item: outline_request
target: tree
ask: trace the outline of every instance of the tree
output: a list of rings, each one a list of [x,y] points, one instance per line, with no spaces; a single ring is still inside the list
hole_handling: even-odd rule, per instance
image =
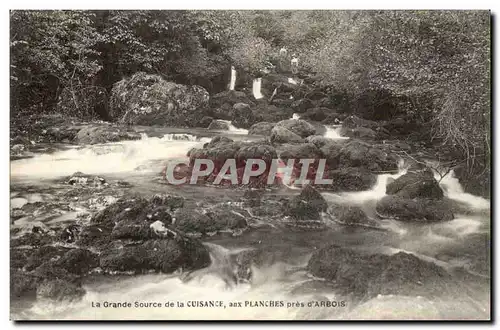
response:
[[[10,15],[11,21],[10,33],[11,55],[11,99],[13,108],[18,109],[35,105],[39,108],[44,109],[52,107],[55,103],[62,88],[66,86],[71,86],[73,90],[79,85],[85,84],[92,80],[101,67],[97,59],[99,55],[94,46],[103,39],[93,25],[94,13],[86,11],[12,11]]]

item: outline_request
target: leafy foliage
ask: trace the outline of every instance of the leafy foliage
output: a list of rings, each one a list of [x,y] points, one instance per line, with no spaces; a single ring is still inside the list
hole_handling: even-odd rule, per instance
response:
[[[84,11],[12,11],[11,16],[11,26],[10,30],[11,44],[11,98],[14,108],[20,108],[34,106],[45,107],[54,105],[60,87],[87,84],[101,68],[97,59],[98,53],[95,48],[96,44],[103,39],[92,24],[94,13]]]
[[[350,110],[367,119],[390,119],[398,115],[429,129],[419,132],[422,137],[444,146],[467,159],[469,169],[476,168],[483,169],[489,166],[490,142],[490,13],[486,11],[173,11],[15,11],[11,11],[11,96],[12,110],[51,111],[59,100],[58,110],[84,117],[102,115],[102,105],[115,82],[139,72],[158,75],[165,79],[186,84],[198,84],[215,93],[226,87],[225,71],[231,64],[255,77],[270,61],[275,63],[281,47],[299,55],[301,71],[314,74],[315,83],[329,87],[330,94],[348,95]]]

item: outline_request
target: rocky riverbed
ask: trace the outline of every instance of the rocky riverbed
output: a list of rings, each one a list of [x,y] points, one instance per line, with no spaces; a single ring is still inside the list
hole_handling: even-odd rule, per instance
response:
[[[75,121],[57,116],[30,118],[31,124],[16,124],[11,143],[11,316],[16,319],[119,319],[360,319],[377,317],[435,319],[488,319],[490,311],[490,200],[466,193],[452,171],[443,174],[435,160],[420,152],[425,146],[395,138],[406,123],[399,121],[370,121],[336,109],[325,94],[276,79],[264,81],[262,94],[269,96],[276,87],[280,89],[273,101],[252,99],[246,92],[230,91],[209,97],[200,89],[185,89],[150,76],[133,78],[117,86],[130,92],[114,102],[117,123]],[[204,178],[195,185],[170,185],[163,174],[168,162],[181,159],[187,164],[176,173],[190,177],[195,159],[213,159],[217,172],[227,159],[235,159],[239,173],[249,158],[290,160],[301,159],[326,160],[326,177],[334,181],[328,186],[267,183],[266,172],[246,185],[225,182],[215,186],[213,175]],[[208,301],[216,298],[228,305],[217,312],[203,307],[169,309],[131,308],[125,311],[93,307],[97,301]],[[176,103],[167,95],[132,108],[141,87],[150,92],[156,88],[186,95]],[[265,301],[300,302],[284,308],[251,307],[236,309],[227,307],[231,301]],[[207,111],[185,114],[193,103]],[[159,104],[168,111],[168,116],[154,108]],[[132,80],[149,81],[145,88]]]

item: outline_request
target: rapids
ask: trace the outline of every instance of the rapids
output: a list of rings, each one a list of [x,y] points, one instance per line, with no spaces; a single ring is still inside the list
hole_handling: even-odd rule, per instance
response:
[[[13,308],[11,317],[15,319],[86,319],[205,320],[232,319],[255,320],[401,318],[427,319],[466,318],[482,319],[489,317],[489,287],[478,280],[470,281],[470,291],[463,293],[465,299],[458,301],[444,297],[432,301],[421,297],[380,296],[358,305],[352,305],[328,286],[327,282],[312,277],[304,270],[312,252],[326,243],[331,243],[384,253],[409,252],[447,268],[464,267],[471,270],[469,276],[489,278],[489,271],[477,272],[475,265],[481,260],[489,266],[488,247],[484,242],[489,242],[490,233],[489,200],[465,193],[452,171],[440,183],[446,197],[466,205],[471,213],[458,215],[452,221],[421,226],[389,220],[380,220],[383,230],[371,230],[367,228],[348,228],[332,223],[325,231],[296,233],[284,232],[279,235],[265,230],[256,230],[236,238],[213,238],[204,243],[209,249],[213,263],[209,268],[189,274],[152,274],[137,276],[89,277],[83,285],[87,292],[81,301],[73,302],[53,302],[37,300],[32,306]],[[186,159],[187,150],[210,141],[210,131],[143,134],[141,140],[86,146],[72,146],[49,153],[38,154],[31,158],[11,161],[11,185],[16,188],[11,193],[11,204],[16,207],[42,199],[39,193],[32,194],[31,200],[20,195],[25,185],[42,190],[52,185],[56,189],[54,181],[77,171],[132,181],[139,193],[161,192],[166,187],[150,179],[160,172],[169,159]],[[380,174],[373,188],[364,192],[322,193],[327,202],[361,206],[372,211],[376,202],[385,195],[385,187],[389,178],[397,178],[406,172],[402,163],[398,174]],[[269,252],[265,255],[266,262],[258,267],[252,266],[252,279],[250,283],[231,283],[235,265],[230,255],[246,249],[262,249]],[[224,307],[216,308],[191,307],[131,308],[92,307],[98,302],[178,303],[178,302],[221,300]],[[236,199],[242,192],[210,187],[190,187],[174,191],[189,199],[202,199],[207,196],[219,196],[227,200]],[[294,305],[282,307],[230,307],[233,302],[256,302],[262,300],[282,301]],[[326,299],[338,303],[338,307],[300,307],[301,303]],[[228,133],[233,138],[247,139],[246,132],[233,127]],[[334,139],[341,138],[336,127],[327,127],[325,136]],[[286,196],[296,194],[295,190],[284,187],[279,193]],[[340,307],[342,300],[348,307]],[[68,217],[77,217],[72,212]]]

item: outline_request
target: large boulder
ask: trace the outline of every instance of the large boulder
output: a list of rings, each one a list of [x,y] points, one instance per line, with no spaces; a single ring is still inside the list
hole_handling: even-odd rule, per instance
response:
[[[324,212],[326,211],[328,206],[325,199],[324,198],[314,187],[310,185],[306,185],[301,191],[297,198],[303,201],[305,201],[311,205],[320,212]]]
[[[270,136],[272,130],[276,124],[277,123],[263,122],[258,122],[260,123],[253,124],[250,128],[248,132],[248,135],[259,135]]]
[[[101,225],[99,224],[90,224],[92,225],[85,226],[80,230],[74,239],[77,246],[95,249],[101,249],[109,243],[112,229],[106,224]]]
[[[222,130],[226,131],[230,130],[230,123],[226,121],[222,120],[213,120],[208,127],[209,130]]]
[[[248,129],[251,126],[257,121],[255,116],[249,104],[243,103],[237,103],[233,105],[232,118],[232,123],[237,127],[244,128]]]
[[[117,82],[113,87],[110,99],[110,117],[124,123],[140,125],[183,126],[193,127],[203,115],[199,110],[202,109],[208,109],[209,94],[202,86],[190,86],[182,85],[167,81],[158,75],[147,74],[143,72],[139,72],[130,77]]]
[[[90,224],[99,225],[105,228],[113,229],[116,224],[122,221],[129,221],[130,219],[139,220],[146,219],[145,209],[148,207],[149,203],[146,199],[138,197],[137,198],[125,199],[121,199],[112,204],[101,211],[91,218]]]
[[[410,199],[417,198],[421,198],[442,199],[444,196],[443,192],[435,178],[431,170],[425,170],[423,171],[413,172],[413,171],[401,176],[394,181],[388,184],[386,188],[386,193],[389,195],[396,195],[401,197]]]
[[[194,209],[186,209],[182,208],[175,211],[173,215],[174,221],[173,227],[177,230],[179,230],[187,234],[205,234],[208,232],[215,232],[220,229],[216,224],[206,213],[200,210]]]
[[[285,143],[300,143],[304,141],[304,139],[290,130],[284,127],[279,126],[275,126],[272,130],[271,133],[270,140],[272,143],[276,143],[280,144]]]
[[[212,138],[208,144],[207,143],[206,148],[209,148],[217,146],[217,145],[230,144],[234,142],[234,140],[228,137],[221,135],[220,135]]]
[[[395,155],[383,149],[361,141],[359,140],[350,140],[343,144],[338,154],[337,159],[337,164],[331,162],[329,165],[341,167],[363,167],[371,171],[376,172],[397,171],[398,167],[398,157]]]
[[[110,142],[114,142],[124,140],[137,140],[141,138],[139,133],[132,132],[128,131],[124,128],[107,124],[101,125],[91,125],[85,126],[78,131],[75,138],[75,142],[86,145],[91,144],[98,144]]]
[[[301,159],[318,159],[322,158],[322,154],[321,150],[317,148],[314,144],[310,143],[303,143],[299,144],[285,144],[280,147],[280,158],[285,162],[291,159],[295,159],[297,163]]]
[[[421,198],[410,199],[396,195],[386,195],[376,204],[376,209],[379,215],[384,218],[392,218],[396,220],[410,222],[435,222],[452,220],[454,216],[451,210],[451,206],[443,200],[436,200]]]
[[[325,139],[319,139],[314,136],[310,138],[314,140],[316,145],[321,145],[320,149],[324,156],[326,160],[326,162],[330,168],[337,168],[339,165],[339,161],[340,153],[342,149],[347,144],[346,140],[334,140],[323,138]]]
[[[311,135],[306,138],[306,142],[314,144],[317,148],[321,148],[328,144],[332,143],[332,139],[330,139],[321,135]]]
[[[32,251],[29,256],[25,262],[24,269],[28,271],[31,271],[37,268],[44,263],[52,260],[56,260],[62,257],[65,253],[69,251],[69,249],[64,247],[59,247],[49,245],[43,246],[36,249],[29,251]]]
[[[289,120],[284,120],[277,123],[275,127],[282,127],[287,129],[294,133],[303,138],[305,138],[311,135],[314,135],[316,131],[316,128],[311,124],[306,121],[298,119],[287,119]]]
[[[328,208],[328,213],[339,223],[349,226],[356,226],[373,227],[377,228],[381,226],[374,220],[368,217],[364,210],[361,207],[353,205],[333,205]]]
[[[231,104],[226,103],[221,106],[216,108],[214,108],[210,111],[210,115],[216,119],[228,120],[232,120],[232,116],[233,108]]]
[[[207,146],[207,148],[201,149],[201,154],[195,153],[190,153],[191,160],[198,158],[207,159],[211,159],[216,163],[215,166],[217,168],[222,165],[228,159],[235,158],[237,151],[242,147],[242,143],[238,142],[233,142],[231,143],[220,143],[212,147]]]
[[[357,167],[348,167],[344,168],[336,169],[326,171],[324,178],[333,180],[332,185],[322,185],[321,188],[326,189],[333,191],[343,192],[356,191],[364,191],[369,190],[376,184],[377,180],[376,175],[367,170],[363,168]]]
[[[174,215],[175,221],[173,227],[187,234],[201,235],[205,235],[213,233],[226,232],[232,232],[241,230],[247,227],[247,223],[245,217],[240,213],[223,206],[217,206],[211,209],[203,211],[195,209],[180,209],[176,211]]]
[[[82,275],[86,274],[94,268],[99,265],[99,260],[98,255],[86,249],[77,248],[70,250],[63,255],[53,263],[54,266],[65,270],[72,274],[78,275]]]
[[[172,273],[178,269],[189,270],[193,270],[203,268],[210,264],[210,257],[208,252],[201,242],[185,237],[179,235],[174,239],[164,239],[148,240],[141,244],[137,244],[121,246],[114,246],[104,251],[100,257],[100,267],[106,271],[115,271],[141,273],[148,272],[152,270],[164,273]]]
[[[273,159],[277,159],[277,154],[276,150],[273,146],[266,144],[254,144],[252,145],[243,146],[236,152],[236,158],[237,164],[243,165],[247,159],[260,159],[265,160],[266,164],[270,164]]]
[[[139,217],[126,219],[117,222],[111,233],[112,239],[123,239],[142,240],[156,237],[153,225],[154,222],[160,221],[164,226],[172,224],[172,219],[168,208],[164,206],[157,206],[157,207],[149,209],[144,218]]]
[[[300,194],[292,198],[285,206],[284,213],[290,216],[295,219],[300,220],[320,220],[321,218],[320,213],[327,211],[327,203],[323,197],[316,189],[309,185],[306,185],[302,190]]]
[[[280,108],[274,105],[263,104],[259,104],[255,107],[254,112],[255,118],[257,122],[276,122],[290,118],[292,115],[291,109],[284,108]]]
[[[142,224],[150,224],[156,221],[160,221],[167,225],[171,223],[171,218],[169,212],[183,206],[183,198],[175,195],[154,195],[150,200],[140,197],[131,198],[125,199],[121,199],[107,207],[90,219],[90,224],[113,230],[117,224],[136,226],[142,226]]]
[[[451,285],[451,276],[447,271],[433,263],[422,260],[411,254],[400,252],[392,255],[374,254],[362,254],[357,251],[335,245],[330,245],[314,252],[308,264],[308,269],[313,275],[333,282],[341,293],[352,295],[359,300],[364,300],[380,295],[386,295],[395,294],[413,296],[439,297],[452,289],[456,289],[456,284]]]

